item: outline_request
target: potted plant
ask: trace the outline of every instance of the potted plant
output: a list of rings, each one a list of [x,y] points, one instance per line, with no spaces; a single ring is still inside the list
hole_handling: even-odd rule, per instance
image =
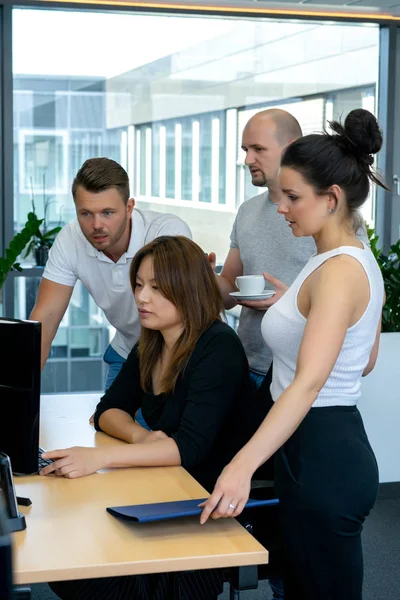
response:
[[[398,428],[400,421],[400,395],[398,381],[398,372],[400,361],[400,240],[391,246],[387,253],[378,248],[379,238],[371,228],[367,227],[371,249],[381,270],[385,286],[386,300],[382,313],[382,324],[378,357],[375,368],[362,382],[360,402],[359,406],[371,444],[375,452],[378,462],[380,474],[380,482],[387,482],[400,481],[400,438],[398,434]]]
[[[48,230],[48,221],[47,216],[49,207],[52,202],[46,195],[45,188],[45,179],[43,175],[43,197],[44,217],[41,222],[42,224],[42,231],[39,227],[28,245],[24,257],[25,258],[31,253],[35,255],[36,266],[45,266],[48,256],[49,250],[53,244],[56,236],[62,228],[60,225],[61,217],[60,217],[58,225],[54,228]],[[32,195],[31,199],[32,205],[32,213],[36,215],[36,210],[34,198],[32,177],[31,179],[31,185]]]
[[[32,238],[32,237],[36,235],[43,220],[38,219],[35,213],[29,213],[27,222],[21,231],[14,236],[5,252],[5,257],[0,257],[0,294],[8,273],[12,270],[22,271],[21,265],[17,261],[18,257]]]
[[[367,232],[371,249],[380,267],[385,285],[386,299],[382,315],[382,332],[400,332],[400,239],[390,247],[390,251],[387,255],[383,253],[382,249],[378,249],[379,236],[376,236],[375,231],[371,228],[367,226]]]

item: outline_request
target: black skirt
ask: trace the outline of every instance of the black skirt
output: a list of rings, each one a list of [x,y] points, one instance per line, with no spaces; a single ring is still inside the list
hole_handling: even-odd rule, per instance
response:
[[[364,520],[373,506],[377,496],[379,480],[376,460],[366,435],[360,413],[356,407],[333,406],[312,409],[291,437],[277,452],[275,460],[275,490],[280,502],[281,531],[283,539],[285,600],[362,600],[363,565],[361,542],[361,533]]]

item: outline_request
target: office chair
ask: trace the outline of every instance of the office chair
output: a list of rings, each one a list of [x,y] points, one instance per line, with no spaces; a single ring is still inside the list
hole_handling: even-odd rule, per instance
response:
[[[257,589],[259,581],[271,578],[276,579],[282,579],[283,575],[282,554],[279,532],[279,505],[274,505],[254,508],[244,511],[237,519],[248,532],[269,551],[269,560],[268,564],[234,567],[229,568],[224,570],[224,580],[228,583],[230,591],[230,600],[239,600],[241,591]],[[259,499],[271,499],[275,497],[273,490],[273,481],[266,480],[255,482],[257,487],[253,487],[249,497]]]
[[[282,579],[283,565],[282,550],[279,532],[279,505],[274,505],[247,509],[237,519],[247,531],[269,550],[269,563],[265,565],[258,565],[229,568],[224,571],[225,581],[230,585],[230,600],[239,600],[241,591],[252,589],[257,589],[259,580],[271,578]],[[273,404],[269,391],[272,378],[272,366],[258,391],[250,394],[245,404],[245,411],[242,417],[243,431],[246,441],[255,433]],[[272,457],[257,470],[253,477],[250,498],[259,499],[271,499],[275,497],[273,488],[274,472],[274,458]]]
[[[29,587],[16,587],[18,588],[14,588],[14,594],[13,599],[16,600],[31,600],[31,588]]]

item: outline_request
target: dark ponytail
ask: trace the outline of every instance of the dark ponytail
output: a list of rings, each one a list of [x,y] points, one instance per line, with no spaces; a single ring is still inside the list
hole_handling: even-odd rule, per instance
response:
[[[299,172],[314,188],[317,193],[324,194],[333,185],[339,185],[345,192],[347,205],[350,213],[356,213],[368,197],[371,181],[389,191],[389,189],[378,175],[373,170],[374,155],[381,149],[383,140],[381,131],[375,117],[369,111],[362,109],[355,109],[348,114],[343,125],[336,121],[328,123],[334,133],[313,134],[305,136],[296,140],[287,147],[282,155],[281,166],[287,166]]]

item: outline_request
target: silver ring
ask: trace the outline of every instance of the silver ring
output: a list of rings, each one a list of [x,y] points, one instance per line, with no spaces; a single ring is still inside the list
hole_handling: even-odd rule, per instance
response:
[[[236,509],[236,506],[232,504],[229,504],[229,508],[234,509]]]

